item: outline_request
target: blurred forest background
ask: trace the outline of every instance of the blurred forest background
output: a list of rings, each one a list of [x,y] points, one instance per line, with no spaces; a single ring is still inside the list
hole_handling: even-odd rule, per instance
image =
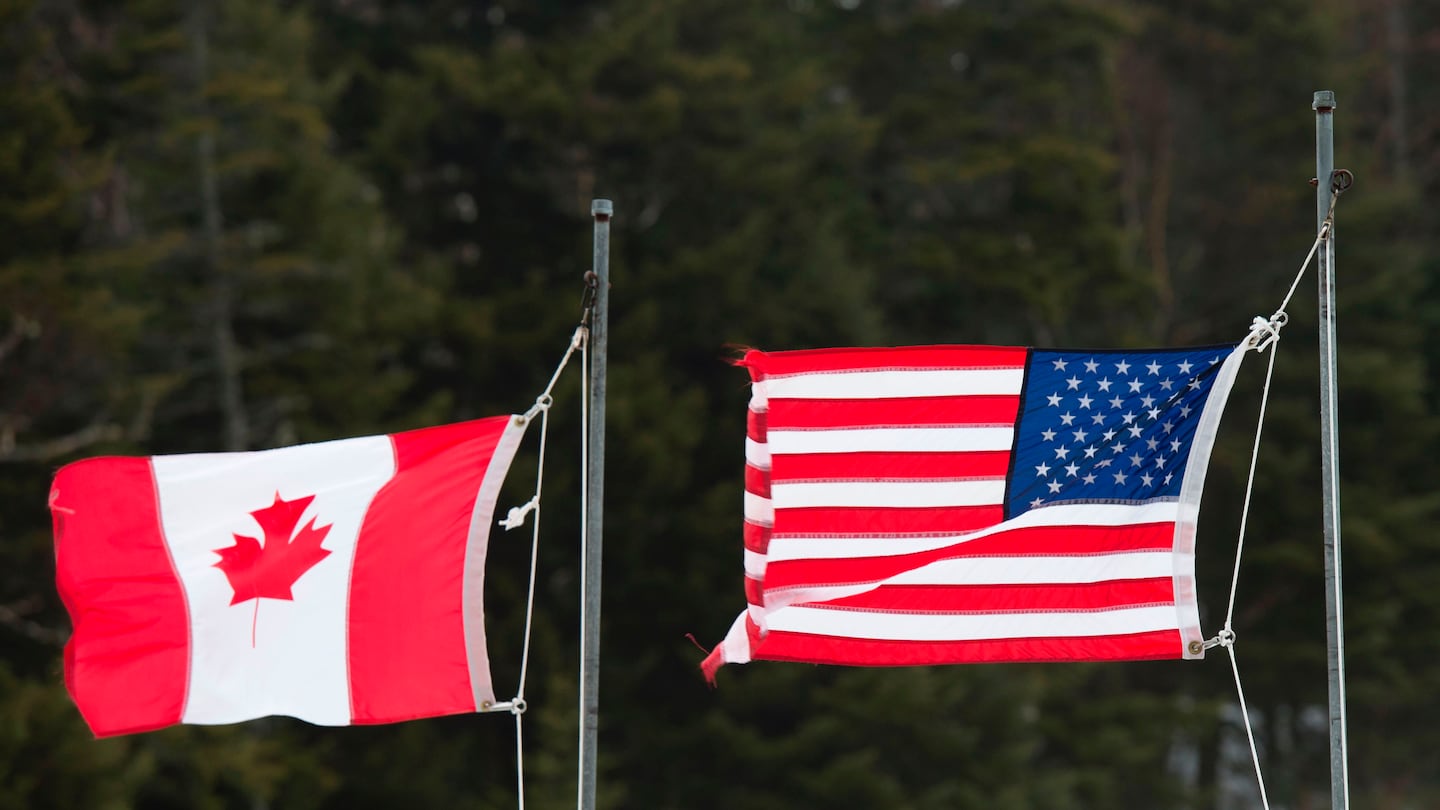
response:
[[[1278,305],[1314,236],[1312,90],[1335,89],[1337,162],[1358,177],[1338,210],[1341,435],[1353,801],[1364,808],[1440,807],[1440,268],[1440,186],[1440,5],[1399,0],[199,0],[0,0],[0,808],[513,808],[514,727],[507,716],[465,716],[370,728],[319,729],[287,718],[93,741],[62,688],[60,654],[69,626],[54,589],[47,486],[57,466],[82,456],[257,449],[524,410],[542,388],[576,324],[590,252],[590,198],[614,199],[600,793],[604,808],[1251,808],[1259,803],[1224,655],[1197,662],[864,670],[767,663],[725,668],[709,690],[686,632],[714,644],[743,605],[740,534],[746,375],[725,365],[733,343],[770,349],[925,342],[1145,347],[1234,340]],[[1329,802],[1314,273],[1292,303],[1270,408],[1237,610],[1238,652],[1275,806],[1319,809]],[[574,806],[578,645],[578,377],[560,388],[552,437],[525,756],[529,807]],[[1222,619],[1264,362],[1243,370],[1210,472],[1200,546],[1202,617],[1212,633]],[[497,692],[518,677],[529,533],[493,536],[487,599]],[[507,484],[501,508],[529,497],[534,435]]]

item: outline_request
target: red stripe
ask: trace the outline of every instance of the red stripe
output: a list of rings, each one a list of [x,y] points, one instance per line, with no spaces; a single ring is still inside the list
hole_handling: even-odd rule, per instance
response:
[[[1010,453],[1005,451],[906,453],[868,452],[826,454],[774,455],[770,476],[777,481],[805,480],[948,479],[981,478],[1004,478],[1008,472]]]
[[[1177,630],[1162,630],[1123,635],[1073,638],[1037,638],[953,641],[948,642],[871,640],[771,631],[756,643],[752,638],[752,659],[860,666],[889,666],[1012,662],[1149,660],[1183,658],[1183,642]]]
[[[772,376],[841,370],[912,369],[933,368],[1019,368],[1025,366],[1028,350],[1022,347],[969,346],[926,346],[922,347],[825,349],[772,352],[749,351],[740,364],[751,369],[753,376]]]
[[[1175,600],[1173,578],[1164,578],[1076,584],[961,586],[926,586],[894,585],[882,586],[862,594],[808,605],[817,608],[830,607],[913,613],[950,613],[1089,610],[1159,604],[1173,604]]]
[[[770,528],[746,520],[743,525],[743,533],[744,547],[748,550],[761,554],[767,553],[772,534]]]
[[[762,470],[751,465],[746,465],[745,472],[745,490],[751,493],[766,498],[771,498],[771,475],[768,471]]]
[[[746,575],[744,579],[744,590],[747,603],[757,605],[763,605],[763,580],[758,580]]]
[[[189,621],[184,592],[164,540],[152,468],[148,458],[98,458],[67,465],[56,475],[51,495],[57,569],[57,586],[75,629],[65,648],[66,686],[91,730],[99,737],[152,730],[181,722],[189,676]]]
[[[477,492],[509,417],[496,417],[393,435],[397,473],[373,499],[358,537],[351,580],[348,635],[353,723],[380,723],[477,710],[466,649],[462,594],[467,542]]]
[[[827,559],[772,560],[767,567],[767,588],[771,589],[820,584],[875,582],[940,560],[984,556],[1029,556],[1097,554],[1150,550],[1170,551],[1173,545],[1174,523],[1156,523],[1131,526],[1107,527],[1082,526],[1066,527],[1035,527],[1009,530],[929,551],[891,556]]]
[[[768,418],[766,411],[756,411],[752,409],[747,411],[747,437],[752,440],[758,442],[765,442]]]
[[[777,511],[774,532],[777,536],[794,535],[884,535],[963,534],[992,526],[1003,520],[1003,508],[997,506],[984,506],[940,508],[890,508],[842,507],[789,508]]]
[[[974,395],[968,396],[913,397],[881,399],[836,400],[772,398],[769,402],[769,413],[776,424],[783,424],[785,430],[806,429],[878,427],[896,426],[911,427],[996,425],[1012,426],[1018,417],[1019,395]]]

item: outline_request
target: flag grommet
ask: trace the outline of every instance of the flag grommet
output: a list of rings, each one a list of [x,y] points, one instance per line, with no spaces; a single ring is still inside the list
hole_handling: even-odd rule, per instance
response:
[[[1198,641],[1190,641],[1187,646],[1189,654],[1198,656],[1203,653],[1205,646],[1203,642],[1196,640]]]

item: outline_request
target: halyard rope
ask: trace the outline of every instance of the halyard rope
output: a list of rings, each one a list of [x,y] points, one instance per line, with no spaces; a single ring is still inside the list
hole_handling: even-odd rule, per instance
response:
[[[1233,673],[1243,722],[1264,810],[1270,808],[1251,721],[1234,650],[1235,637],[1233,619],[1243,548],[1254,486],[1259,449],[1275,362],[1276,351],[1272,348],[1269,357],[1252,449],[1238,534],[1234,567],[1223,628],[1216,637],[1203,643],[1205,648],[1225,647]],[[1280,306],[1270,318],[1255,317],[1247,342],[1254,351],[1263,352],[1278,341],[1280,331],[1288,321],[1287,306],[1321,245],[1329,236],[1332,220],[1327,216]],[[1332,214],[1338,193],[1333,193],[1330,208]]]
[[[506,517],[497,523],[508,531],[523,525],[527,514],[534,512],[532,523],[532,542],[521,660],[517,690],[514,699],[486,707],[486,711],[510,710],[515,719],[517,790],[518,808],[524,810],[524,782],[522,717],[527,708],[525,692],[531,643],[538,562],[538,551],[540,532],[540,507],[548,433],[549,410],[553,403],[552,392],[567,364],[577,349],[583,350],[587,342],[588,328],[583,324],[576,328],[569,346],[544,390],[526,413],[517,417],[521,424],[526,424],[538,415],[541,422],[536,478],[534,495],[523,506],[510,508]]]

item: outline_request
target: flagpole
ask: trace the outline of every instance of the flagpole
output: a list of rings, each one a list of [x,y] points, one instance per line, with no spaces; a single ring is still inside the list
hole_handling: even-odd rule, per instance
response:
[[[594,295],[589,327],[590,391],[586,481],[587,505],[585,518],[584,591],[582,595],[581,670],[580,763],[578,806],[581,810],[594,810],[596,798],[598,723],[598,697],[603,522],[605,412],[607,365],[610,222],[614,206],[609,199],[594,199],[591,210],[594,219],[593,272]]]
[[[1338,463],[1338,428],[1333,208],[1330,202],[1335,191],[1333,113],[1336,106],[1334,91],[1315,91],[1312,104],[1316,117],[1316,148],[1317,228],[1323,228],[1329,219],[1329,232],[1318,251],[1322,493],[1324,516],[1324,561],[1326,596],[1329,725],[1332,810],[1347,810],[1349,801],[1347,732],[1345,705],[1344,641]]]

